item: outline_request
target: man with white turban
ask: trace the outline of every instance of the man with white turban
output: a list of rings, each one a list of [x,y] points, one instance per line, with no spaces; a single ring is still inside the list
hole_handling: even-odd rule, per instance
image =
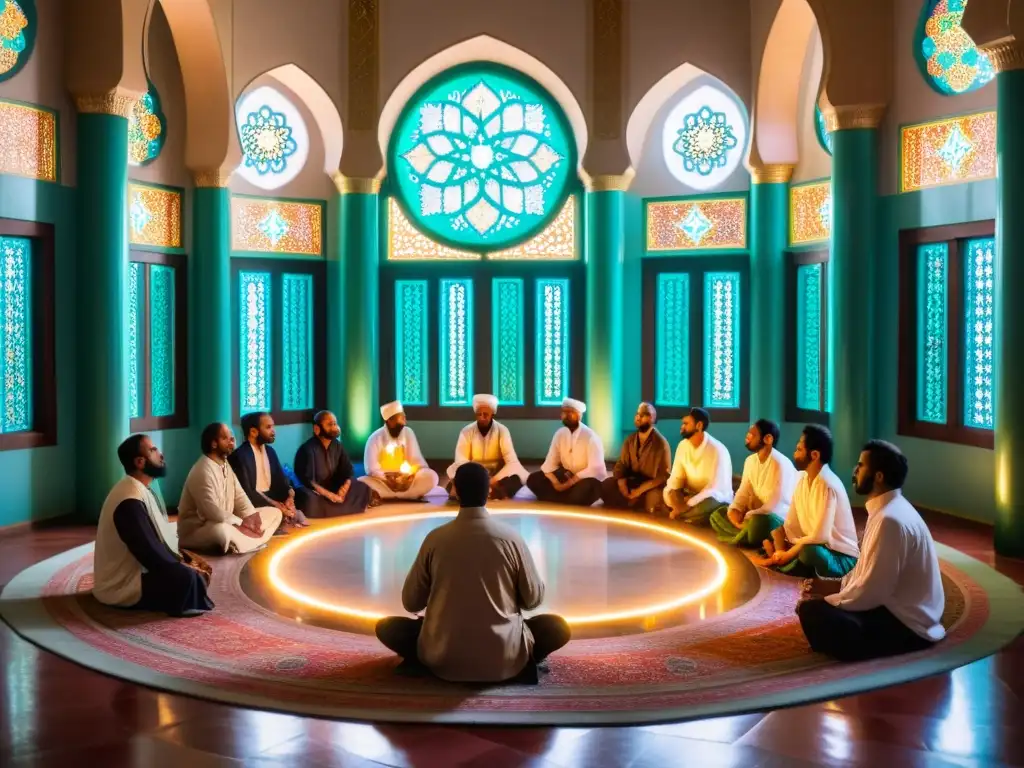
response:
[[[366,444],[364,454],[364,464],[367,475],[359,479],[385,500],[423,501],[425,496],[438,486],[438,474],[428,467],[413,430],[406,426],[406,416],[401,401],[392,401],[379,409],[386,424],[371,435]]]
[[[567,398],[562,402],[561,417],[563,427],[556,431],[546,458],[540,470],[529,475],[527,485],[540,501],[589,506],[598,500],[601,494],[601,483],[607,476],[603,447],[599,437],[589,428],[580,422],[581,416],[586,410],[586,405],[578,400]]]
[[[449,494],[452,494],[452,482],[458,467],[466,463],[473,462],[483,465],[490,475],[490,499],[506,499],[514,497],[526,481],[528,474],[517,457],[508,428],[494,419],[499,400],[492,394],[476,394],[472,400],[476,421],[461,429],[457,443],[454,463],[447,468]]]

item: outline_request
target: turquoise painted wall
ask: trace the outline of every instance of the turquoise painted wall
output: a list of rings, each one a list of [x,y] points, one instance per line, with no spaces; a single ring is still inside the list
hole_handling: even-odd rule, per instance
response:
[[[54,447],[0,452],[0,478],[4,478],[4,492],[0,497],[0,526],[40,520],[72,512],[75,495],[74,413],[76,384],[75,347],[75,294],[77,290],[88,289],[88,275],[81,275],[81,285],[77,285],[74,234],[74,189],[57,184],[0,174],[0,217],[55,224],[56,365],[58,442]]]

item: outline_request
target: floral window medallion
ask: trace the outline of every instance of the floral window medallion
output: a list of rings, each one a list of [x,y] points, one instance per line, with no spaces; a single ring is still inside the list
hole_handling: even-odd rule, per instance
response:
[[[294,179],[302,169],[308,157],[309,141],[305,122],[295,106],[280,92],[267,85],[245,93],[236,105],[236,121],[240,146],[243,154],[237,173],[254,185],[266,190],[277,189]]]
[[[662,153],[667,169],[676,179],[689,188],[701,191],[713,189],[723,183],[739,166],[746,148],[748,132],[746,115],[739,101],[732,95],[713,85],[705,84],[688,93],[668,113],[662,128]]]

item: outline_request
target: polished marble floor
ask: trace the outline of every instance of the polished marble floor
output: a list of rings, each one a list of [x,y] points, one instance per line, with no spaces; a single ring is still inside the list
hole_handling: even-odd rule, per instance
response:
[[[380,766],[583,767],[625,766],[632,768],[676,766],[766,768],[819,765],[924,766],[979,766],[1024,765],[1024,637],[998,654],[955,671],[897,687],[797,708],[685,723],[631,728],[459,728],[375,725],[327,721],[254,711],[165,694],[108,678],[34,648],[0,624],[0,656],[4,675],[0,688],[0,767],[84,766],[161,768],[165,766],[338,766],[371,768]],[[0,532],[0,584],[34,562],[90,540],[92,532],[81,526],[45,530]],[[995,558],[989,528],[945,517],[928,517],[937,539],[977,557],[1024,585],[1024,562]]]

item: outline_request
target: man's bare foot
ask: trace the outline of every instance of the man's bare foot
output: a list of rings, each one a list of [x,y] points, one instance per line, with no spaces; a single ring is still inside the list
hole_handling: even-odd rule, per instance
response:
[[[681,512],[676,509],[672,509],[669,513],[669,520],[676,520],[680,516]]]
[[[756,556],[751,559],[751,561],[754,565],[759,567],[768,568],[773,565],[773,560],[771,556],[765,557],[758,557]]]
[[[774,555],[775,551],[775,547],[772,541],[767,539],[762,542],[762,547],[764,550],[767,557],[770,558]]]

